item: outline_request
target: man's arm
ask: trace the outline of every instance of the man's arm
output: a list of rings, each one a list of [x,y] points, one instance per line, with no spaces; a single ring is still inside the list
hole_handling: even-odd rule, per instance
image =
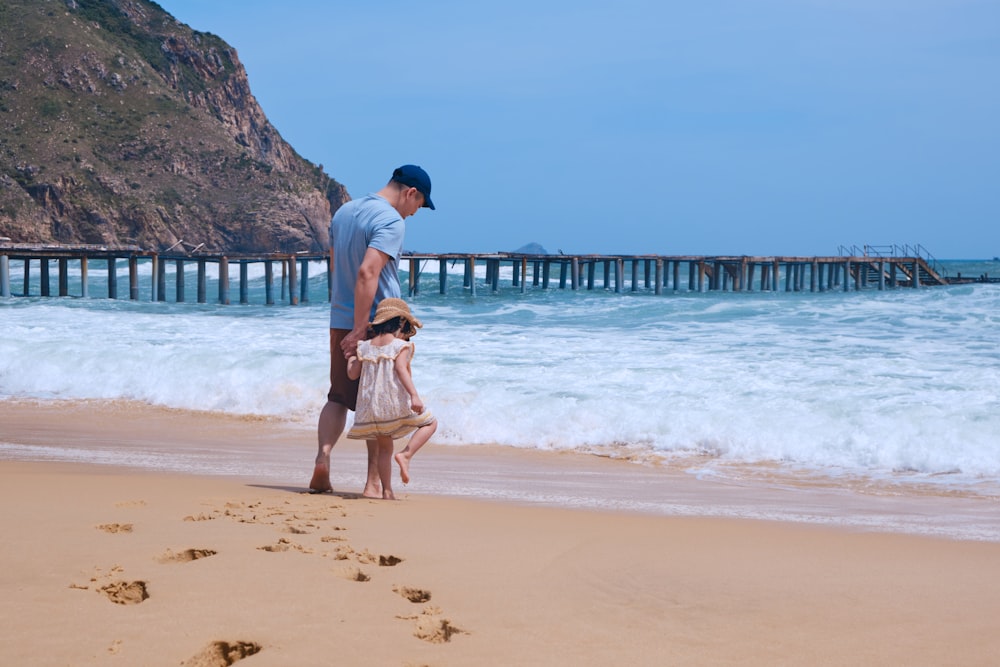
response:
[[[371,314],[371,309],[377,290],[380,273],[390,259],[388,255],[372,247],[368,247],[357,275],[354,293],[354,326],[351,332],[341,341],[341,347],[346,357],[353,355],[356,349],[357,343],[364,338]]]

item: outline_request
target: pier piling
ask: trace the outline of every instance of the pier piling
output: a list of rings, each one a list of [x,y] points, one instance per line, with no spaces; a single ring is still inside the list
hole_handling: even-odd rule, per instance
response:
[[[222,256],[219,261],[219,277],[218,281],[219,299],[219,303],[223,305],[230,305],[230,299],[229,270],[228,258]]]
[[[248,262],[245,260],[240,260],[239,265],[239,291],[240,297],[239,304],[244,305],[249,304],[248,268]]]
[[[156,300],[164,302],[166,301],[166,260],[161,260],[156,263],[156,291]]]
[[[265,305],[274,305],[273,282],[273,261],[269,260],[265,260]]]
[[[176,273],[175,278],[175,301],[178,303],[184,302],[185,298],[185,288],[184,261],[178,258],[175,262]]]
[[[108,258],[107,262],[108,284],[108,299],[117,299],[118,290],[117,289],[117,258],[113,256]]]
[[[45,258],[41,260],[40,272],[41,276],[40,293],[41,297],[46,297],[50,296],[49,260]]]
[[[138,261],[135,255],[130,255],[128,259],[129,280],[130,292],[130,300],[139,300],[138,266]]]
[[[57,260],[58,272],[58,296],[63,297],[68,296],[68,259],[64,258],[60,258]]]
[[[300,261],[300,303],[309,303],[309,267],[307,258]]]
[[[161,264],[157,255],[154,255],[151,259],[151,273],[152,277],[151,286],[151,301],[155,302],[159,301],[162,290],[159,273]]]
[[[286,263],[288,267],[288,293],[290,305],[298,305],[298,280],[296,267],[296,263],[294,259],[288,259]]]
[[[10,291],[9,256],[3,253],[0,257],[0,297],[7,298],[11,296]]]
[[[196,264],[197,268],[196,287],[196,303],[203,304],[207,302],[207,261],[204,259],[199,259]]]

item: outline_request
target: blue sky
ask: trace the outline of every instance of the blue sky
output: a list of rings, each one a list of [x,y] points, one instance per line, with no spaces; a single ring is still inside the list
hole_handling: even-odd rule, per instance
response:
[[[1000,256],[1000,3],[996,0],[669,0],[453,2],[330,2],[326,0],[158,0],[163,8],[196,30],[214,33],[236,48],[257,99],[273,124],[293,147],[359,196],[382,187],[396,165],[415,162],[430,172],[437,211],[423,210],[408,221],[406,249],[429,252],[494,252],[538,242],[551,252],[685,254],[836,255],[839,245],[921,244],[939,259]]]

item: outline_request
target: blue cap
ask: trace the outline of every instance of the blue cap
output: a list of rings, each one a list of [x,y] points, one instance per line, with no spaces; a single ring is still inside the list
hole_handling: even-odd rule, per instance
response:
[[[435,207],[431,199],[431,182],[427,173],[420,167],[416,165],[404,165],[394,170],[391,180],[407,186],[416,188],[424,197],[425,200],[423,206],[435,211]]]

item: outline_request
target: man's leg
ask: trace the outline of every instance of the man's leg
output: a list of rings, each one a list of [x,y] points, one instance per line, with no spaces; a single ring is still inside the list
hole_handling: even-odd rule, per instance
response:
[[[330,479],[330,452],[343,432],[346,422],[348,407],[328,400],[321,413],[317,430],[318,436],[318,448],[313,475],[309,487],[312,490],[321,492],[332,491],[332,485]]]
[[[353,410],[356,404],[358,382],[347,377],[347,363],[340,346],[340,341],[348,334],[350,330],[329,329],[330,376],[330,389],[327,401],[320,415],[317,431],[318,441],[318,448],[313,475],[309,487],[312,491],[323,492],[333,490],[330,478],[330,452],[344,431],[348,410]]]

